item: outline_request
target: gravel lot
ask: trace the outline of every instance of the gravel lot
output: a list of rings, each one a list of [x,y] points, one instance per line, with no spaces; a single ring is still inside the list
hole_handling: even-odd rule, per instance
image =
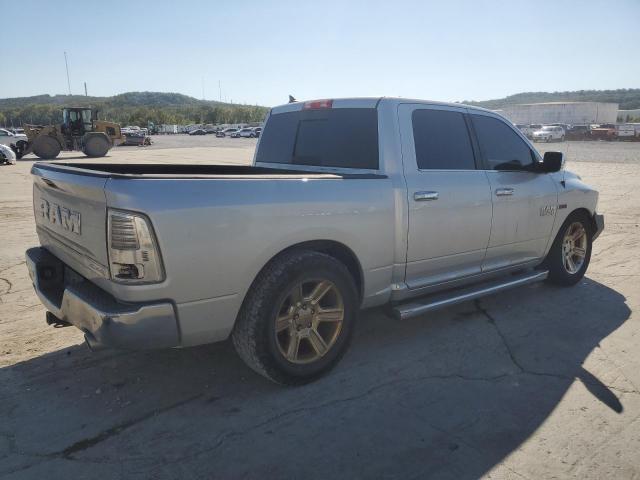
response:
[[[569,290],[539,284],[400,323],[373,309],[362,314],[352,348],[334,372],[314,384],[294,389],[279,388],[258,377],[242,364],[228,343],[188,349],[145,352],[87,351],[79,331],[72,328],[54,329],[44,323],[44,310],[32,290],[23,259],[24,249],[37,244],[32,215],[29,170],[34,160],[29,158],[0,169],[0,477],[17,478],[403,478],[636,478],[640,477],[640,287],[640,143],[575,142],[536,146],[568,152],[568,167],[601,191],[599,210],[606,215],[606,230],[595,244],[591,266],[584,281]],[[177,136],[156,138],[152,147],[122,147],[113,149],[107,161],[214,162],[245,163],[251,160],[255,140]],[[87,161],[83,155],[64,154],[69,161]]]

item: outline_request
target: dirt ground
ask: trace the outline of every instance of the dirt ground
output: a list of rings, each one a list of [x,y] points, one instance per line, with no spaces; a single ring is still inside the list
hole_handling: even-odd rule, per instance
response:
[[[37,243],[33,219],[29,171],[34,159],[23,159],[14,166],[0,167],[0,477],[5,478],[383,478],[518,479],[563,478],[640,478],[640,144],[574,142],[539,146],[568,152],[570,169],[601,191],[599,210],[606,215],[606,230],[595,244],[588,276],[574,288],[565,289],[539,284],[402,322],[392,320],[380,310],[363,312],[351,350],[332,373],[311,385],[293,389],[278,387],[257,376],[241,363],[228,343],[187,349],[146,352],[87,351],[80,332],[72,328],[55,329],[44,324],[44,310],[33,292],[23,260],[24,251]],[[189,138],[158,139],[154,147],[113,149],[107,161],[213,162],[244,163],[250,161],[255,141],[220,139],[215,145],[187,143]],[[83,156],[65,154],[71,161],[87,161]]]

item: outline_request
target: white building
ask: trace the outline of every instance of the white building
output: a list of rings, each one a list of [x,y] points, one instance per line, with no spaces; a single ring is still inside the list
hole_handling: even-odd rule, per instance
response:
[[[524,104],[505,106],[498,112],[515,124],[548,124],[553,123],[576,124],[590,124],[615,123],[618,115],[618,104],[614,103],[592,102],[550,102],[546,103]]]

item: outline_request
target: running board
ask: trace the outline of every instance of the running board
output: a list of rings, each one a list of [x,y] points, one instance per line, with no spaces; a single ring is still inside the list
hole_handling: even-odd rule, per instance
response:
[[[512,288],[528,284],[545,280],[548,275],[548,271],[534,271],[511,276],[506,279],[502,279],[495,281],[476,285],[447,292],[434,294],[411,302],[397,305],[391,309],[395,318],[402,320],[414,317],[436,309],[447,307],[460,303],[478,298]]]

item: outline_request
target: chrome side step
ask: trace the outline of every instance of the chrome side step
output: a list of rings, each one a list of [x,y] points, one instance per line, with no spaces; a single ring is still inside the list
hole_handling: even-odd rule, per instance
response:
[[[514,275],[507,278],[441,293],[434,294],[406,303],[397,305],[392,308],[394,317],[401,320],[411,318],[425,313],[426,312],[468,301],[515,287],[541,281],[546,279],[548,275],[548,271],[530,271],[518,275]]]

